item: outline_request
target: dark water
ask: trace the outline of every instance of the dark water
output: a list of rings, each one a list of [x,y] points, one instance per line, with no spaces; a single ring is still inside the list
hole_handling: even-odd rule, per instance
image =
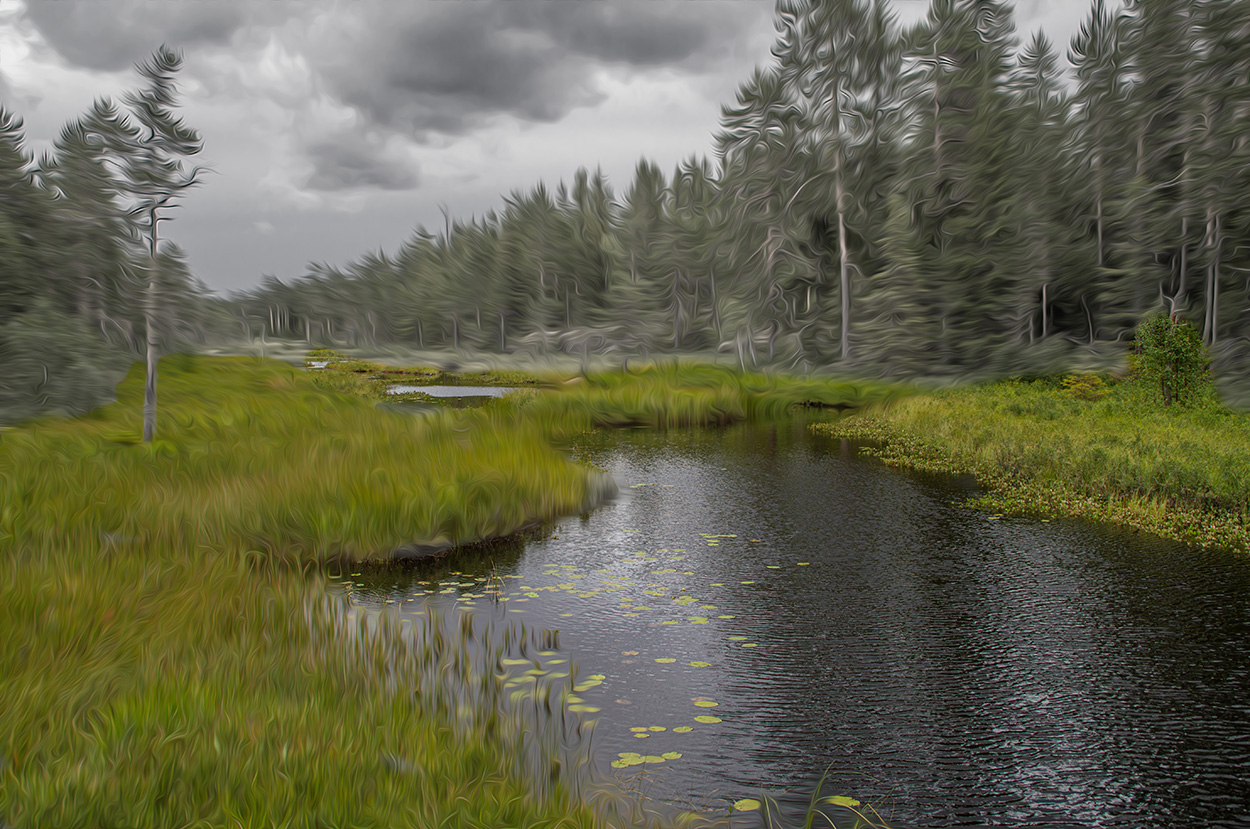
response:
[[[870,803],[895,826],[1250,826],[1250,561],[1078,522],[1001,519],[952,505],[968,494],[968,482],[901,473],[859,458],[850,444],[811,436],[797,423],[709,431],[615,432],[585,451],[619,479],[623,497],[589,516],[564,520],[543,535],[431,570],[383,570],[351,579],[355,600],[417,613],[424,607],[513,618],[559,631],[559,664],[602,681],[578,694],[596,719],[595,744],[603,769],[655,798],[723,810],[739,798],[772,795],[787,804],[805,797],[826,770],[826,791]],[[489,601],[482,585],[493,564],[507,602]],[[609,769],[623,752],[661,760]]]

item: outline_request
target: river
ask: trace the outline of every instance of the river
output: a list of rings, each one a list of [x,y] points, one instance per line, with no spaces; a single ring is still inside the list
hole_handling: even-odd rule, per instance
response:
[[[1013,826],[1161,827],[1250,825],[1250,560],[1084,522],[1005,518],[958,506],[976,488],[970,480],[898,472],[861,457],[851,443],[811,435],[797,418],[780,424],[663,432],[630,429],[596,436],[579,451],[617,478],[623,495],[591,514],[561,521],[527,539],[433,567],[378,568],[344,579],[355,603],[410,614],[439,610],[517,619],[559,632],[559,649],[547,655],[590,679],[579,694],[584,716],[596,720],[594,746],[600,767],[651,798],[722,811],[741,798],[777,797],[785,809],[797,808],[825,772],[825,791],[869,803],[895,827]],[[483,589],[488,576],[502,586],[495,595]]]

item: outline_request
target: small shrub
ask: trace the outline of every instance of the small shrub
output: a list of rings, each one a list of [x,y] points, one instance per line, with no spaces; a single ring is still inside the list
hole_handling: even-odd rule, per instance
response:
[[[1095,374],[1076,374],[1067,376],[1062,379],[1062,389],[1067,396],[1081,400],[1092,401],[1100,399],[1106,396],[1108,389],[1102,378]]]

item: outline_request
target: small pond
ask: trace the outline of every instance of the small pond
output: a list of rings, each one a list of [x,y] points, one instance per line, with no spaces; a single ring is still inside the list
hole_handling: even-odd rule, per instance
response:
[[[400,394],[416,392],[437,398],[455,398],[482,397],[497,398],[519,390],[518,388],[506,387],[471,386],[425,385],[394,385],[387,388],[389,394]]]
[[[617,477],[623,495],[590,515],[563,520],[528,539],[436,566],[382,568],[345,580],[354,602],[404,613],[479,614],[559,630],[559,660],[601,681],[579,693],[587,717],[597,719],[594,742],[599,767],[652,798],[715,809],[762,792],[793,806],[827,770],[826,791],[870,803],[896,827],[1012,826],[1167,827],[1250,825],[1250,560],[1081,522],[1008,519],[959,507],[974,485],[966,480],[902,473],[860,457],[851,443],[812,436],[797,419],[785,424],[667,432],[622,431],[596,436],[581,452]],[[487,577],[503,587],[493,599],[482,587]]]

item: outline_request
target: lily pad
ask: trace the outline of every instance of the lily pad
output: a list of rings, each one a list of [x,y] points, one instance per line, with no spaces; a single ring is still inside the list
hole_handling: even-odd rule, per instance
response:
[[[673,751],[663,753],[665,754],[660,755],[666,760],[672,760],[681,759],[683,755],[681,753]]]
[[[744,798],[734,803],[732,808],[736,811],[746,812],[747,811],[755,811],[759,809],[761,805],[760,801],[752,798]]]
[[[852,808],[860,806],[861,802],[853,798],[846,796],[837,795],[822,798],[820,802],[824,804],[839,806],[847,808]]]
[[[656,658],[654,661],[657,663],[666,664],[675,663],[677,659],[673,658]]]
[[[714,724],[724,722],[721,718],[709,715],[700,715],[693,718],[695,721],[702,724]]]
[[[696,700],[693,704],[697,707],[706,708],[717,707],[719,703],[709,700]]]
[[[688,733],[694,730],[689,726],[679,726],[672,729],[673,733]]]
[[[698,668],[711,667],[711,663],[703,661],[693,661],[688,663],[689,666]]]

